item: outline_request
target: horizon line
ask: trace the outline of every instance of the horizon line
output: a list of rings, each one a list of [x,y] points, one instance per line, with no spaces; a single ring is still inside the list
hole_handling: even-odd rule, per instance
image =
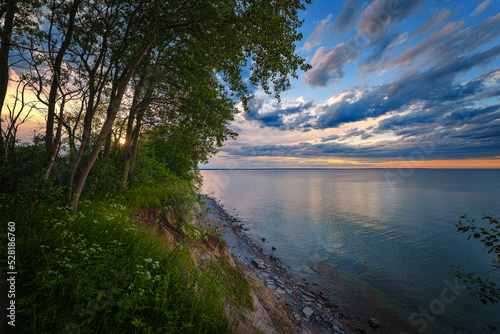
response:
[[[401,169],[396,167],[334,167],[261,167],[259,168],[198,168],[198,170],[388,170]],[[484,167],[473,167],[469,168],[459,167],[455,168],[451,167],[421,167],[413,168],[410,169],[421,170],[500,170],[500,168],[496,167],[490,167],[492,168]],[[404,169],[409,169],[408,167]]]

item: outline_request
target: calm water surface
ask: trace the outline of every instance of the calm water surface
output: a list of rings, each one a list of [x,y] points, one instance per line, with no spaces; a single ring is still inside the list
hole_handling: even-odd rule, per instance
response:
[[[500,283],[500,272],[491,270],[490,260],[481,244],[473,241],[467,242],[465,236],[456,232],[455,224],[464,213],[471,218],[480,218],[487,213],[500,214],[500,170],[415,170],[410,176],[401,177],[397,170],[267,170],[211,171],[206,170],[202,172],[204,180],[203,191],[221,200],[227,210],[242,220],[255,240],[266,238],[263,248],[270,252],[272,246],[278,248],[275,252],[289,268],[291,275],[319,283],[319,289],[324,291],[337,303],[364,317],[375,316],[392,332],[405,331],[431,333],[453,333],[452,325],[458,327],[461,333],[490,333],[488,325],[500,328],[500,307],[485,307],[466,293],[456,289],[452,263],[460,264],[464,270],[485,274]]]

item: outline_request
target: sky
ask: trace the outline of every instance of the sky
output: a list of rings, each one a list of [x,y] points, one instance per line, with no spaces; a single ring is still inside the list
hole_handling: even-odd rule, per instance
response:
[[[292,87],[282,94],[281,103],[257,88],[248,113],[239,113],[230,127],[239,133],[238,139],[228,141],[203,168],[500,168],[500,0],[459,1],[389,0],[314,0],[301,15],[304,22],[300,31],[304,37],[297,45],[297,53],[314,67],[291,81]]]

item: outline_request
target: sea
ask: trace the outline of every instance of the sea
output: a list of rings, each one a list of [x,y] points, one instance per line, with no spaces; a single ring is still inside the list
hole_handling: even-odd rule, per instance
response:
[[[500,170],[417,169],[413,170],[389,169],[345,169],[311,170],[279,169],[275,170],[202,170],[203,183],[202,192],[220,201],[228,213],[242,221],[249,235],[269,253],[279,257],[291,275],[299,279],[305,278],[315,289],[324,291],[335,304],[365,324],[370,316],[377,318],[381,324],[380,333],[490,333],[492,327],[500,328],[500,305],[485,305],[472,297],[462,281],[454,276],[459,265],[463,272],[475,273],[500,285],[500,270],[493,270],[491,262],[494,258],[477,239],[467,240],[467,235],[457,232],[457,224],[466,217],[486,226],[483,216],[491,213],[500,219]]]

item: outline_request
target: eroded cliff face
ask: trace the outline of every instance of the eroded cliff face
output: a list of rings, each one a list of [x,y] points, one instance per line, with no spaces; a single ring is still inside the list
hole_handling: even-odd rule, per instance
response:
[[[224,227],[222,222],[210,218],[205,215],[196,215],[187,228],[179,229],[171,212],[155,208],[141,211],[132,218],[136,225],[161,238],[168,249],[175,252],[178,246],[189,247],[189,254],[192,262],[189,266],[203,271],[215,268],[223,269],[223,271],[214,273],[221,276],[227,275],[229,279],[238,275],[238,279],[244,279],[246,288],[244,292],[248,296],[237,296],[248,301],[244,303],[234,302],[230,296],[225,304],[226,315],[233,323],[236,333],[299,333],[292,321],[283,301],[278,298],[273,290],[264,285],[262,281],[238,259],[233,257],[220,237],[224,234]],[[201,208],[196,208],[197,212],[201,212]]]

